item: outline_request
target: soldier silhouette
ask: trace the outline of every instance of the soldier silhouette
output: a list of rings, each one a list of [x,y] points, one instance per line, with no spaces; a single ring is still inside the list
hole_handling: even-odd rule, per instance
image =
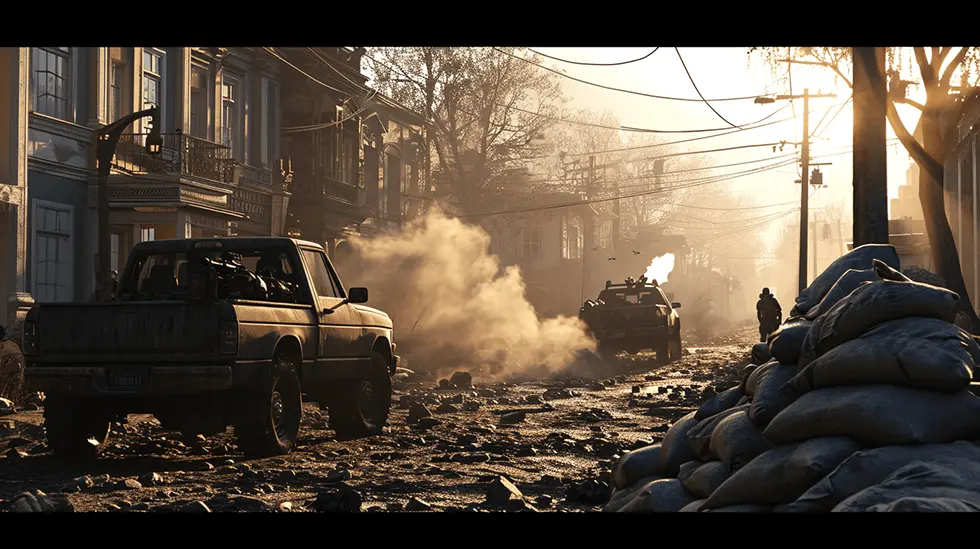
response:
[[[776,299],[770,292],[769,288],[763,288],[759,301],[757,303],[757,315],[760,325],[760,332],[761,342],[766,342],[769,335],[775,331],[781,323],[782,319],[781,307]]]

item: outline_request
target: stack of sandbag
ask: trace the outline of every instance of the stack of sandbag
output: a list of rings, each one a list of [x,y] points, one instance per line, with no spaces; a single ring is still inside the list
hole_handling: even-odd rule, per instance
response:
[[[980,399],[968,391],[980,354],[976,339],[952,324],[959,296],[948,290],[911,281],[899,272],[897,256],[891,246],[862,246],[831,265],[797,301],[792,320],[811,322],[798,344],[777,346],[771,361],[746,367],[740,384],[707,400],[699,409],[672,425],[662,443],[623,455],[613,471],[614,494],[604,510],[614,512],[728,511],[745,512],[908,511],[980,510],[980,447],[969,441],[980,437]]]

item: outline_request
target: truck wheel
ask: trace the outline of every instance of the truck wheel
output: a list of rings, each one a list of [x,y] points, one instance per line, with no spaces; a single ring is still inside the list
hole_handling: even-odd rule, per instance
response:
[[[97,457],[105,447],[110,434],[110,421],[107,415],[91,409],[91,404],[52,395],[44,401],[44,424],[47,442],[56,456],[71,459],[91,459]]]
[[[656,357],[658,362],[664,364],[669,362],[670,348],[670,340],[665,338],[662,342],[658,342],[655,347],[656,351]]]
[[[669,357],[671,361],[681,360],[682,354],[682,348],[681,339],[679,331],[675,336],[671,338],[669,349]]]
[[[255,459],[288,454],[294,446],[298,437],[302,415],[302,398],[299,380],[293,358],[285,353],[279,353],[274,357],[272,375],[242,395],[239,405],[239,412],[234,422],[234,433],[240,449],[246,458]]]
[[[387,423],[390,411],[392,392],[391,379],[387,361],[381,353],[372,350],[369,372],[367,378],[346,382],[335,395],[329,408],[330,424],[339,436],[353,438],[380,434]]]

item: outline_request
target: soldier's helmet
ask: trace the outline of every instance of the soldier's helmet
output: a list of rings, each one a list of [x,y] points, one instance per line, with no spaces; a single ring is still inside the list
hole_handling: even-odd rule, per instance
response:
[[[770,295],[770,291],[768,287],[762,289],[762,294],[765,295]]]

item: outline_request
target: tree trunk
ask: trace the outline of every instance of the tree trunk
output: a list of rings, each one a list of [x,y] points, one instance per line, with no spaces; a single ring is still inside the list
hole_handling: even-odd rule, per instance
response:
[[[980,320],[975,311],[963,277],[959,256],[945,210],[943,180],[935,181],[928,170],[920,169],[919,194],[932,255],[935,266],[936,274],[945,280],[948,288],[960,295],[959,309],[970,318],[973,333],[980,333]],[[923,149],[934,158],[941,158],[942,134],[938,116],[927,111],[923,113],[921,123]]]

